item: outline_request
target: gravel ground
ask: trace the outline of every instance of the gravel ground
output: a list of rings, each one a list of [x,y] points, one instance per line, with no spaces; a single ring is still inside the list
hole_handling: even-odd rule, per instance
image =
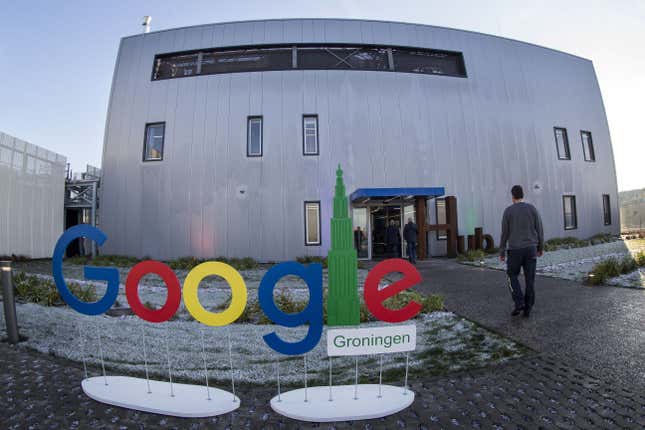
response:
[[[563,249],[547,252],[542,257],[538,258],[537,267],[537,273],[541,275],[577,281],[580,282],[592,270],[593,266],[601,261],[611,257],[619,259],[644,249],[641,243],[620,240],[618,241],[579,248]],[[631,288],[645,288],[645,271],[643,268],[628,275],[622,275],[608,281],[608,285]],[[484,258],[483,262],[463,262],[470,265],[481,266],[502,270],[506,269],[505,263],[501,263],[497,255]]]

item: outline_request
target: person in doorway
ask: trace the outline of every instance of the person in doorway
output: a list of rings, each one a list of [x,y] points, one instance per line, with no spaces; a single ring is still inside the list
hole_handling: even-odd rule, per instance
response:
[[[364,238],[365,237],[363,231],[362,231],[360,226],[357,226],[355,230],[354,231],[354,243],[356,251],[360,254],[361,249]]]
[[[409,263],[416,264],[416,247],[418,235],[418,229],[412,218],[408,218],[408,222],[405,226],[403,232],[403,237],[406,242],[406,246]]]
[[[391,221],[390,225],[387,227],[385,240],[388,251],[390,255],[394,256],[401,257],[401,239],[400,230],[395,221]]]
[[[500,260],[507,263],[507,271],[510,281],[512,297],[515,305],[512,316],[519,315],[522,311],[525,317],[529,316],[535,300],[534,286],[537,258],[543,255],[544,240],[542,223],[539,213],[534,206],[523,201],[524,195],[522,187],[518,185],[514,185],[511,190],[513,204],[505,209],[502,219],[502,230],[500,242]],[[521,268],[524,273],[526,291],[522,292],[518,278]]]

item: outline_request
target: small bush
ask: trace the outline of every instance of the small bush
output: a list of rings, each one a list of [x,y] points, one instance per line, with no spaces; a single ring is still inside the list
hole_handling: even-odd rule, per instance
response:
[[[484,252],[489,255],[494,255],[499,254],[499,249],[498,247],[494,247],[489,249],[484,249]]]
[[[428,313],[444,310],[443,297],[432,294],[427,296],[411,290],[406,290],[382,302],[386,308],[395,310],[400,309],[413,300],[422,305],[421,313]],[[308,304],[308,299],[296,299],[289,292],[281,291],[274,298],[277,307],[285,313],[298,313],[305,309]],[[243,314],[235,321],[241,323],[264,324],[271,324],[271,322],[263,312],[258,302],[254,300],[249,300]],[[361,298],[360,311],[360,323],[375,321]],[[328,313],[326,291],[323,301],[323,316],[325,323],[327,320]],[[216,307],[215,311],[220,311],[227,308],[230,304],[230,299],[223,304]]]
[[[211,261],[217,261],[228,264],[237,270],[247,270],[257,268],[259,263],[250,257],[240,258],[228,258],[220,256]],[[198,265],[210,260],[197,258],[192,256],[190,257],[183,257],[165,262],[174,270],[184,270],[189,271]]]
[[[34,303],[45,306],[60,306],[65,304],[58,291],[53,281],[26,274],[20,271],[13,279],[16,295],[16,299],[21,302],[25,302]],[[86,302],[94,302],[98,300],[95,288],[92,286],[82,286],[76,283],[70,282],[68,287],[73,295],[80,300]]]
[[[65,262],[69,264],[80,265],[102,266],[131,267],[142,261],[142,260],[135,257],[119,255],[99,255],[93,258],[89,256],[78,256],[65,259]]]
[[[631,273],[639,267],[645,266],[645,251],[641,251],[634,256],[629,255],[620,260],[612,257],[602,261],[595,265],[585,279],[585,282],[592,285],[598,285],[603,284],[609,279],[624,274]]]
[[[645,251],[640,251],[634,255],[634,259],[638,267],[644,267],[645,265]]]
[[[301,257],[297,257],[297,262],[304,264],[317,263],[322,264],[323,268],[327,268],[327,259],[326,257],[314,256],[303,256]]]
[[[471,261],[469,262],[479,261],[485,258],[486,254],[483,250],[469,250],[465,253],[467,254],[462,254],[458,255],[457,260],[460,261]]]

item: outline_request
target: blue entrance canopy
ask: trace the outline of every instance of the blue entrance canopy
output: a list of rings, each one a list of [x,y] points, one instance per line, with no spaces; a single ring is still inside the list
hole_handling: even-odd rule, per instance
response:
[[[445,189],[442,187],[405,187],[403,188],[359,188],[350,195],[350,201],[354,202],[361,199],[373,199],[377,200],[382,199],[390,199],[399,197],[403,198],[408,197],[425,197],[429,198],[441,196],[445,194]]]

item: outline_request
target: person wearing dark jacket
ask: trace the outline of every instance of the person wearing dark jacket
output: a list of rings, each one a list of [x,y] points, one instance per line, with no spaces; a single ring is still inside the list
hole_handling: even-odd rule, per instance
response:
[[[543,255],[544,240],[542,223],[539,213],[534,206],[523,201],[524,194],[521,186],[515,185],[511,190],[513,204],[505,209],[502,220],[502,230],[500,242],[500,260],[507,263],[507,273],[510,279],[511,291],[515,306],[512,315],[516,316],[523,311],[525,317],[528,317],[535,300],[534,286],[537,258]],[[522,292],[518,278],[521,269],[523,270],[525,279],[525,293]]]
[[[401,239],[400,230],[396,224],[393,220],[386,229],[385,240],[389,255],[394,255],[401,258]]]
[[[406,246],[409,263],[416,264],[416,246],[418,234],[418,230],[417,225],[413,222],[412,218],[408,218],[408,222],[405,226],[403,232],[403,237],[406,242]]]

